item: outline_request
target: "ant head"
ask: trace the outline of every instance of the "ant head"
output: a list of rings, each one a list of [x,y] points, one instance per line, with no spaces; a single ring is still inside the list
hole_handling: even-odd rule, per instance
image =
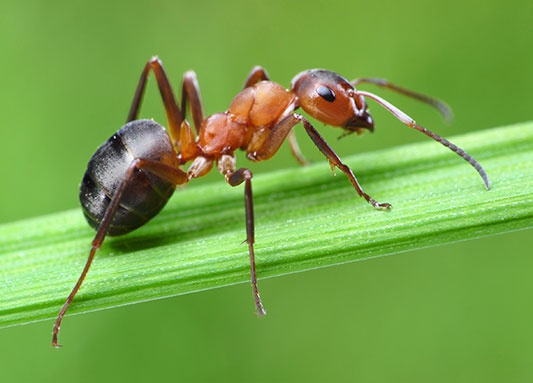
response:
[[[348,80],[337,74],[330,71],[317,69],[302,72],[295,76],[292,81],[291,89],[297,97],[298,101],[297,105],[302,107],[309,115],[326,124],[333,126],[341,127],[350,133],[353,132],[362,133],[364,128],[373,131],[374,127],[373,120],[368,111],[364,97],[358,94],[353,86]]]

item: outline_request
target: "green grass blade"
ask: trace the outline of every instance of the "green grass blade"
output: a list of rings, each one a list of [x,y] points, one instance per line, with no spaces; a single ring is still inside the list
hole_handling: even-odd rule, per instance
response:
[[[491,190],[487,191],[475,171],[457,156],[433,142],[426,142],[345,158],[368,193],[379,201],[393,203],[392,211],[377,211],[357,196],[343,173],[333,178],[326,163],[257,175],[254,179],[256,230],[256,251],[259,279],[336,264],[392,254],[398,252],[531,227],[533,212],[532,188],[533,122],[455,137],[450,140],[465,149],[483,164],[492,182]],[[176,193],[162,213],[146,226],[122,238],[108,239],[98,254],[86,279],[67,315],[129,304],[248,281],[249,263],[245,239],[243,187],[232,188],[221,181],[207,185],[190,185]],[[55,317],[83,268],[94,233],[85,222],[80,209],[0,226],[0,327],[26,323]]]

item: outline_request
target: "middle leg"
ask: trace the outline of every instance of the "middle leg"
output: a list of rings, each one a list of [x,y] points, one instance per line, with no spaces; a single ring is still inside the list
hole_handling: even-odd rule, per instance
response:
[[[257,314],[260,316],[266,315],[266,311],[262,303],[258,289],[254,247],[255,239],[254,215],[252,187],[252,172],[248,169],[242,168],[235,170],[235,160],[233,156],[227,155],[223,155],[218,164],[219,169],[225,176],[227,183],[232,186],[237,186],[244,183],[245,205],[246,229],[246,240],[248,247],[250,260],[251,282]]]

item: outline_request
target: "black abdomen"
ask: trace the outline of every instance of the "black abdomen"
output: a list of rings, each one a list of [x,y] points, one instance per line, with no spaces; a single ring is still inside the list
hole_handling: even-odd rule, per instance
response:
[[[125,125],[98,149],[89,161],[80,189],[80,200],[84,214],[89,224],[96,230],[100,224],[111,200],[134,159],[139,158],[154,160],[178,168],[177,158],[168,134],[162,126],[151,120],[136,120]],[[126,186],[119,205],[107,233],[112,236],[125,234],[143,225],[156,215],[164,206],[174,191],[175,185],[164,180],[146,171],[136,170]]]

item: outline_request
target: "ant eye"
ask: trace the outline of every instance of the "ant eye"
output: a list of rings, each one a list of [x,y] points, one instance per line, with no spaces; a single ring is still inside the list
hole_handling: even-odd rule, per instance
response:
[[[325,100],[329,102],[333,102],[335,99],[335,93],[329,88],[325,86],[319,86],[316,90],[317,93]]]

